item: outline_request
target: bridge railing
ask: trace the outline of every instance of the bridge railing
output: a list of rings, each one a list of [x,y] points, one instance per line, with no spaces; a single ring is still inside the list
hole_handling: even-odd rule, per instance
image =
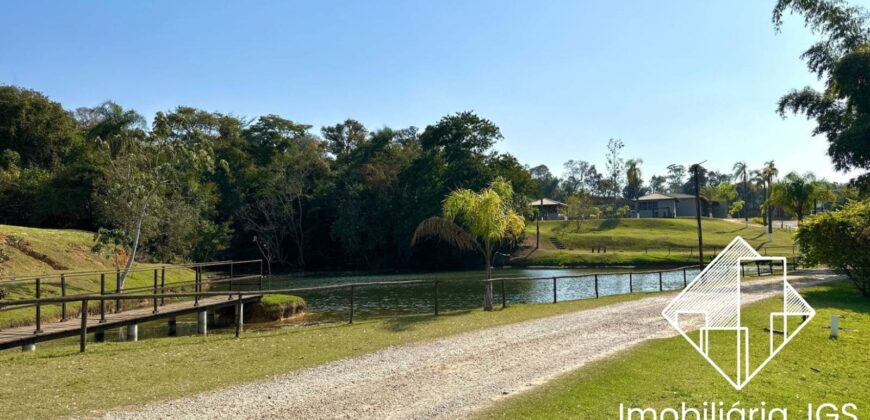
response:
[[[128,272],[127,286],[121,288],[121,279],[123,272],[119,270],[64,272],[0,279],[0,286],[10,297],[17,298],[32,296],[36,302],[4,310],[6,316],[0,318],[0,328],[35,324],[35,332],[41,331],[41,324],[46,318],[66,321],[80,309],[73,303],[83,296],[134,294],[149,291],[156,295],[173,291],[186,290],[204,291],[219,285],[226,285],[229,290],[240,284],[253,285],[260,290],[263,285],[263,260],[245,260],[241,261],[221,261],[186,264],[172,264],[135,268]],[[102,302],[98,313],[104,319],[107,308],[116,312],[123,312],[125,299],[115,299],[114,302]],[[61,301],[55,305],[38,303],[43,298],[70,297],[75,299]],[[20,313],[30,308],[34,310],[32,318]],[[163,305],[171,297],[161,297],[158,304]],[[42,313],[45,308],[50,313]],[[9,314],[16,310],[16,315]]]

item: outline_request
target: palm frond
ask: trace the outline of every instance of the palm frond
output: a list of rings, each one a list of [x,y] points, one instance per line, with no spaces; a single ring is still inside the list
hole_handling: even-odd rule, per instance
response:
[[[452,246],[465,251],[482,251],[477,241],[472,235],[450,220],[436,216],[423,220],[417,227],[411,241],[411,246],[413,246],[420,240],[427,237],[434,237],[446,242]]]

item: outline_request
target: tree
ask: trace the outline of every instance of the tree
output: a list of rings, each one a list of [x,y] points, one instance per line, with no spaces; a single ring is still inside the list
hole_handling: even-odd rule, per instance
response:
[[[625,162],[621,155],[621,151],[624,147],[624,143],[619,139],[612,138],[608,141],[606,159],[607,180],[609,181],[606,187],[606,191],[608,196],[612,197],[615,205],[619,193],[622,189],[623,180],[625,175]]]
[[[828,154],[838,170],[870,169],[870,84],[870,32],[867,9],[851,6],[840,0],[778,0],[773,13],[773,24],[778,31],[781,27],[785,12],[790,11],[803,15],[807,27],[823,38],[801,54],[810,71],[825,81],[825,90],[818,91],[810,87],[792,91],[781,98],[778,104],[778,112],[783,117],[788,113],[800,113],[817,122],[813,135],[825,135],[829,143]],[[870,182],[870,174],[865,173],[856,180],[862,183]]]
[[[768,229],[768,238],[770,241],[770,236],[773,231],[772,210],[772,204],[770,201],[771,188],[774,178],[778,175],[778,171],[773,160],[766,162],[761,170],[761,174],[765,187],[765,203],[764,207]]]
[[[813,200],[816,195],[816,184],[814,178],[809,174],[802,176],[795,172],[791,172],[785,176],[781,182],[774,184],[771,194],[771,201],[794,214],[800,223],[803,219],[805,214],[809,213],[812,209]]]
[[[352,151],[366,141],[368,132],[362,123],[352,119],[348,119],[344,122],[331,126],[323,127],[321,131],[324,139],[327,145],[327,149],[333,156],[340,157]]]
[[[416,229],[411,242],[412,246],[424,237],[436,237],[458,248],[465,250],[475,250],[483,253],[487,281],[491,278],[491,261],[495,245],[501,241],[519,236],[524,228],[524,220],[509,206],[513,192],[510,184],[499,177],[479,193],[466,189],[458,189],[449,194],[443,203],[443,217],[435,216],[422,221]],[[484,298],[484,310],[492,311],[493,302],[492,282],[486,282]]]
[[[588,190],[587,178],[591,175],[590,170],[594,170],[594,166],[585,161],[579,160],[570,160],[564,163],[565,177],[562,183],[562,188],[565,194],[571,195],[578,193],[586,193]]]
[[[672,164],[667,167],[667,176],[666,174],[668,192],[681,192],[686,174],[686,170],[685,166],[676,164]]]
[[[538,185],[538,192],[541,197],[548,197],[556,199],[559,199],[561,195],[561,191],[559,191],[559,185],[560,181],[557,177],[553,176],[549,169],[546,165],[539,165],[530,169],[529,173],[531,177]]]
[[[748,186],[747,175],[749,169],[746,161],[739,161],[734,164],[732,168],[735,178],[742,179],[743,192],[740,196],[742,200],[741,200],[744,204],[747,199]],[[743,205],[741,205],[740,208],[743,212],[744,219],[746,224],[748,224],[748,216],[747,212],[743,209]]]
[[[582,219],[589,217],[592,212],[593,204],[589,196],[585,194],[580,194],[567,197],[566,202],[566,214],[569,220],[575,220],[575,232],[579,232],[580,230]]]
[[[839,210],[821,213],[808,218],[802,223],[796,237],[806,264],[825,264],[844,274],[853,281],[860,292],[866,297],[870,297],[870,201],[853,201]]]
[[[96,247],[111,242],[122,243],[128,251],[127,260],[121,274],[121,287],[123,288],[128,274],[132,267],[141,243],[146,239],[156,237],[170,222],[183,229],[191,228],[186,217],[199,212],[199,207],[206,204],[198,181],[201,171],[214,171],[213,152],[201,142],[177,141],[171,134],[170,118],[159,112],[155,118],[155,130],[143,141],[123,141],[127,146],[112,158],[109,143],[103,143],[107,166],[104,177],[95,194],[98,210],[104,225],[113,227],[99,230],[95,237]]]
[[[663,193],[667,190],[666,186],[667,180],[664,176],[654,175],[649,179],[650,188],[649,186],[650,192],[657,193]]]
[[[68,160],[72,153],[84,143],[76,127],[75,121],[62,107],[59,103],[52,101],[41,93],[12,86],[0,86],[0,151],[11,150],[19,154],[21,167],[37,166],[46,169],[52,169]]]
[[[318,185],[318,180],[323,178],[329,172],[322,143],[298,130],[296,126],[286,120],[277,119],[273,116],[267,120],[260,120],[258,129],[248,134],[260,139],[263,127],[268,126],[273,138],[269,143],[283,145],[274,150],[269,163],[258,171],[256,186],[247,204],[241,211],[241,216],[245,221],[247,228],[255,234],[257,245],[266,259],[284,263],[288,263],[288,255],[283,244],[286,237],[291,240],[296,251],[296,266],[305,267],[306,223],[305,225],[306,201],[311,197]]]
[[[626,185],[623,191],[625,198],[634,202],[634,210],[637,214],[637,200],[643,193],[643,183],[642,174],[639,166],[643,163],[643,159],[630,159],[626,161]]]

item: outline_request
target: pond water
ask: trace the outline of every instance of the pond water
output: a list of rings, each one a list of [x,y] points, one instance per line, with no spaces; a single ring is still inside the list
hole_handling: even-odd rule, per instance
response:
[[[553,276],[560,277],[555,283],[558,301],[596,297],[594,273],[598,273],[598,292],[600,296],[646,291],[659,291],[659,273],[630,273],[629,269],[610,268],[580,269],[540,268],[494,268],[493,278],[504,278],[505,297],[508,304],[553,302]],[[418,274],[274,276],[263,285],[267,289],[302,288],[342,284],[413,280],[438,280],[438,304],[440,310],[469,309],[482,307],[484,285],[484,271],[461,271]],[[434,310],[435,298],[435,282],[423,284],[356,287],[354,293],[355,316],[363,317],[389,314],[422,313]],[[349,310],[350,288],[341,290],[315,291],[296,293],[305,299],[308,305],[306,310],[328,317],[346,317]],[[677,290],[684,286],[683,270],[662,273],[661,283],[663,290]],[[502,282],[494,282],[495,303],[500,304]],[[697,269],[687,269],[686,277],[689,281],[698,273]],[[545,277],[539,280],[509,280],[522,277]]]

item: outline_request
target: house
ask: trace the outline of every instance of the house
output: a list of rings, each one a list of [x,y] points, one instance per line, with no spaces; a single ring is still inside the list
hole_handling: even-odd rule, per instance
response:
[[[561,202],[546,198],[542,198],[529,203],[529,206],[538,210],[538,215],[543,220],[562,220],[564,217],[561,211],[565,204]]]
[[[692,217],[696,217],[696,207],[695,196],[681,193],[653,193],[640,197],[637,201],[637,217],[644,218],[659,218]],[[701,197],[701,214],[704,218],[710,215],[710,205],[706,199]],[[718,202],[712,203],[714,217],[724,217],[724,207]]]

